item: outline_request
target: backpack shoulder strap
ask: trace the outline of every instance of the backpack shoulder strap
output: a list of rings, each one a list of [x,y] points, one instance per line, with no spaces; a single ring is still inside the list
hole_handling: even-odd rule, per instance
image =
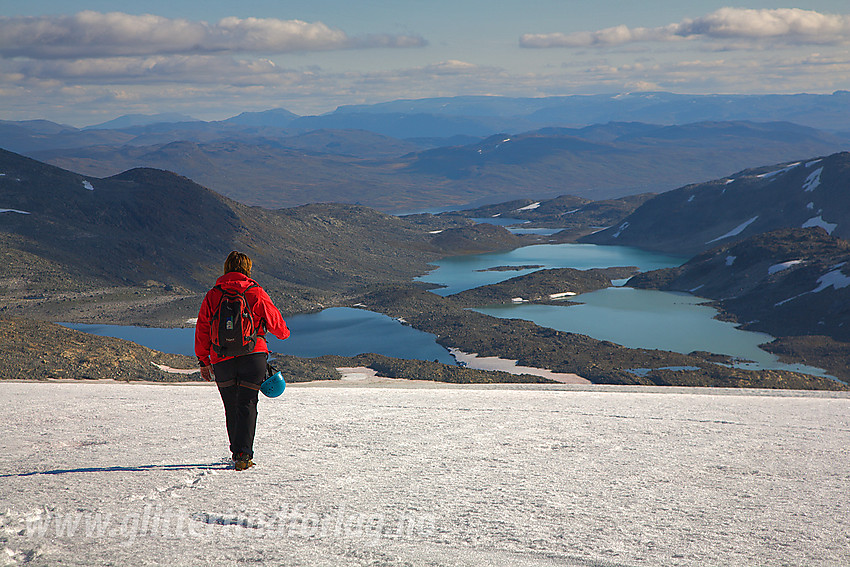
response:
[[[256,300],[253,305],[248,302],[247,291],[253,288],[260,288],[259,284],[255,283],[251,283],[243,292],[245,299],[252,311],[252,317],[253,315],[253,310],[256,304]],[[265,338],[266,329],[265,326],[265,321],[259,320],[256,324],[255,329],[259,336]]]

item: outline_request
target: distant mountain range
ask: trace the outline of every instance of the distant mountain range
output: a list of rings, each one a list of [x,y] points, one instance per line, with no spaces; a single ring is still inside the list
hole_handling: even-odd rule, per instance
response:
[[[666,126],[638,123],[612,123],[581,128],[549,128],[518,134],[499,134],[469,143],[425,149],[416,141],[398,139],[362,130],[314,130],[291,136],[258,127],[230,125],[213,135],[207,123],[187,123],[195,140],[179,139],[190,130],[170,130],[174,125],[163,124],[115,130],[57,131],[51,135],[35,132],[22,136],[29,124],[0,124],[7,146],[25,147],[28,156],[89,176],[106,177],[140,166],[175,171],[242,203],[277,208],[315,202],[357,203],[390,212],[459,207],[472,203],[490,203],[520,198],[548,198],[568,194],[596,200],[648,192],[664,192],[690,182],[713,179],[753,165],[832,153],[850,145],[848,138],[789,123],[707,122],[676,126]],[[62,149],[35,149],[76,136],[92,144]]]
[[[99,130],[118,129],[162,123],[172,123],[197,122],[198,120],[189,116],[178,113],[162,113],[153,115],[139,114],[133,114],[125,115],[109,121],[99,124],[85,127],[83,130]]]
[[[577,127],[612,122],[642,122],[669,125],[709,121],[750,121],[763,122],[786,121],[830,131],[850,130],[850,91],[837,91],[831,95],[809,94],[779,95],[686,95],[663,92],[654,92],[519,98],[492,96],[465,96],[402,100],[366,105],[347,105],[320,116],[299,116],[283,108],[244,113],[222,121],[205,123],[214,127],[234,124],[291,129],[295,133],[316,129],[364,129],[389,136],[402,138],[447,137],[462,135],[483,137],[501,132],[522,132],[549,126]],[[119,128],[160,123],[184,123],[196,119],[178,114],[136,115],[125,116],[88,128]]]
[[[358,203],[389,212],[453,208],[524,198],[543,199],[568,194],[595,200],[648,192],[661,193],[689,183],[707,181],[759,164],[795,160],[814,155],[827,155],[850,148],[850,92],[839,91],[831,95],[682,95],[663,92],[529,98],[472,96],[393,101],[379,104],[344,106],[321,116],[299,116],[283,108],[243,113],[221,121],[200,121],[184,115],[129,115],[82,129],[44,121],[0,122],[0,146],[87,176],[108,177],[138,166],[165,169],[186,176],[240,202],[276,208],[315,202]]]
[[[368,115],[390,117],[394,115],[454,117],[468,120],[467,125],[476,124],[478,128],[492,128],[491,133],[527,131],[547,126],[583,126],[613,122],[642,122],[669,125],[709,121],[754,121],[763,122],[786,121],[826,130],[850,130],[850,91],[838,91],[830,95],[805,94],[785,95],[688,95],[660,92],[518,98],[487,96],[466,96],[393,101],[379,104],[344,106],[320,118],[329,122],[347,116],[349,121]],[[454,134],[470,134],[474,132],[455,129]],[[455,128],[461,127],[464,123],[457,122]]]

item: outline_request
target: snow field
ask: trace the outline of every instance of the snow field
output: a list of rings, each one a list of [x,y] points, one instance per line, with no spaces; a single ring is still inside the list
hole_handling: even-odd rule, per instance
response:
[[[0,383],[0,419],[6,426],[0,441],[0,564],[129,564],[214,565],[245,562],[296,565],[837,565],[850,563],[848,483],[850,479],[850,397],[845,394],[572,386],[534,387],[462,387],[394,381],[390,383],[291,385],[280,399],[262,399],[255,450],[257,466],[243,473],[225,468],[226,446],[222,405],[214,386],[99,383]]]

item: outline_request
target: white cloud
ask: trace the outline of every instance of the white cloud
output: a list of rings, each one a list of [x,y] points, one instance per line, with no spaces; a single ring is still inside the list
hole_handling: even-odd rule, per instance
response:
[[[615,46],[628,43],[654,41],[677,41],[695,38],[726,39],[767,39],[782,40],[793,43],[810,43],[837,44],[850,42],[850,15],[832,15],[804,9],[759,9],[723,8],[700,18],[690,19],[656,28],[630,28],[624,25],[599,30],[570,33],[525,34],[520,37],[520,47],[532,48]]]
[[[83,84],[119,83],[124,84],[171,82],[211,83],[216,84],[243,84],[247,81],[255,83],[276,83],[275,78],[291,73],[267,59],[236,59],[230,56],[212,55],[173,55],[169,56],[121,57],[90,59],[34,61],[30,60],[7,63],[4,68],[33,80],[60,80]]]
[[[252,52],[281,53],[381,47],[388,48],[425,46],[427,42],[422,37],[382,34],[352,37],[340,30],[331,28],[320,22],[311,23],[298,20],[283,20],[271,18],[225,18],[215,24],[149,15],[134,15],[117,12],[107,13],[84,11],[71,16],[0,17],[0,57],[26,57],[36,59],[68,59],[175,54],[197,54],[221,52]]]

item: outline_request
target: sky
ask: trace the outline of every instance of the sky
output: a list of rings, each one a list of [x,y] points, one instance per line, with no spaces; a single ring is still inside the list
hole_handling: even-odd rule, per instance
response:
[[[0,0],[0,120],[47,119],[76,126],[100,123],[125,114],[180,113],[204,120],[222,119],[247,111],[284,108],[301,115],[322,114],[343,105],[459,95],[539,96],[659,91],[693,94],[829,93],[850,88],[850,7],[846,0],[797,0],[797,5],[753,0],[742,6],[721,1],[651,0],[624,3],[620,0],[376,0],[362,3],[337,0],[148,1],[110,0]]]

